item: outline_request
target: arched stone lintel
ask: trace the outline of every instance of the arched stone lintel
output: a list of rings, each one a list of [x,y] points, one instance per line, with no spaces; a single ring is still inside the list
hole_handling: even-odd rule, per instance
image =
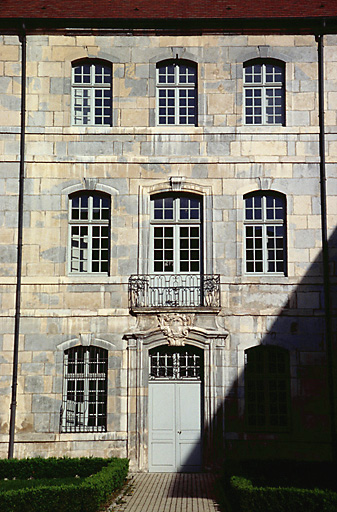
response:
[[[97,338],[93,336],[88,341],[83,343],[83,336],[81,342],[81,334],[80,337],[65,341],[57,345],[57,350],[62,351],[78,346],[95,346],[110,351],[115,349],[115,345],[108,341]]]
[[[208,347],[211,343],[215,341],[216,345],[223,346],[225,345],[225,341],[228,336],[228,331],[214,331],[193,327],[191,327],[188,334],[184,340],[184,344],[194,345],[199,348],[204,349]],[[154,329],[150,331],[142,331],[131,333],[126,333],[124,336],[128,343],[128,348],[136,348],[139,341],[145,347],[150,349],[162,345],[169,344],[168,339],[163,333],[161,329]]]
[[[98,179],[90,179],[84,178],[81,182],[68,186],[62,189],[61,193],[66,195],[70,195],[76,192],[81,192],[87,190],[93,191],[94,190],[98,191],[103,192],[112,196],[120,194],[119,191],[112,186],[100,183]]]

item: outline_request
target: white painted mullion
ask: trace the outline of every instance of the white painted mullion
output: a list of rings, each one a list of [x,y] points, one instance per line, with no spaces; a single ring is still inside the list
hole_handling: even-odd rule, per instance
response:
[[[175,125],[179,125],[179,106],[180,108],[179,99],[179,90],[180,90],[178,86],[177,85],[174,89],[175,93],[174,97],[175,99]]]
[[[92,272],[92,239],[93,217],[93,196],[89,194],[88,203],[88,219],[87,223],[88,227],[87,252],[88,250],[87,259],[87,272],[90,273]]]
[[[89,403],[89,350],[84,351],[84,412],[84,426],[88,426],[88,419],[89,413],[88,415]]]
[[[180,224],[176,223],[173,227],[173,256],[174,260],[173,265],[173,273],[176,274],[180,274],[180,228]]]

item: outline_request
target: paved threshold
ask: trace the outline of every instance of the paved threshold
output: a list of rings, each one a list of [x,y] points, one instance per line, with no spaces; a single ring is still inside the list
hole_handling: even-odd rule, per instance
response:
[[[117,501],[109,510],[112,512],[219,512],[220,509],[214,497],[214,485],[215,477],[207,473],[140,473],[130,475],[131,479],[128,485]]]

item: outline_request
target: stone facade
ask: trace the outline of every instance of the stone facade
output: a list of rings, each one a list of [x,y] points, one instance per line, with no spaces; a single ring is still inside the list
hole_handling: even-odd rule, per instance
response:
[[[23,248],[15,457],[68,455],[129,456],[135,468],[147,470],[147,373],[148,349],[168,342],[158,323],[158,312],[130,314],[128,298],[128,279],[131,274],[149,274],[149,203],[153,193],[174,191],[176,182],[181,192],[197,193],[204,198],[204,272],[221,276],[221,308],[207,313],[195,310],[185,342],[204,349],[208,381],[205,387],[204,433],[206,446],[218,449],[220,442],[225,457],[249,456],[326,459],[330,457],[330,427],[325,339],[321,229],[317,43],[313,35],[209,35],[191,36],[78,34],[27,35],[27,84]],[[1,324],[0,347],[0,457],[7,456],[10,412],[16,284],[18,185],[20,151],[21,45],[17,35],[0,35],[0,198]],[[109,352],[107,419],[107,432],[60,433],[64,349],[80,344],[88,332],[93,346],[101,343]],[[245,424],[244,363],[245,350],[261,344],[284,347],[290,352],[291,426],[286,432],[251,432]],[[244,269],[244,194],[267,190],[285,194],[287,207],[287,275],[246,275]],[[111,238],[109,275],[70,274],[68,264],[68,195],[80,190],[103,191],[111,196]],[[243,64],[252,59],[277,59],[285,63],[286,112],[284,126],[246,126],[243,119]],[[198,126],[156,126],[155,70],[157,62],[179,58],[197,63]],[[112,64],[112,127],[71,125],[71,75],[73,62],[85,58],[104,60]],[[337,35],[325,36],[325,109],[329,239],[331,243],[331,283],[335,290],[335,228],[337,221],[337,185],[336,170]]]

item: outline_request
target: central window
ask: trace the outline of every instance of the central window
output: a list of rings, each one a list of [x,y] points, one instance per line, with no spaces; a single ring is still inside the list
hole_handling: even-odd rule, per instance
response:
[[[151,226],[152,232],[153,254],[152,264],[154,273],[170,273],[174,274],[185,273],[199,273],[202,271],[201,252],[201,240],[202,204],[201,199],[195,196],[177,196],[171,195],[167,196],[154,197],[151,202],[152,210],[152,219]]]
[[[156,70],[157,76],[156,80],[157,84],[157,124],[162,125],[196,125],[196,68],[195,64],[188,62],[176,60],[159,63]]]
[[[284,64],[280,62],[267,61],[265,62],[257,60],[252,62],[246,63],[244,67],[244,93],[245,123],[248,125],[285,125],[285,91]]]

